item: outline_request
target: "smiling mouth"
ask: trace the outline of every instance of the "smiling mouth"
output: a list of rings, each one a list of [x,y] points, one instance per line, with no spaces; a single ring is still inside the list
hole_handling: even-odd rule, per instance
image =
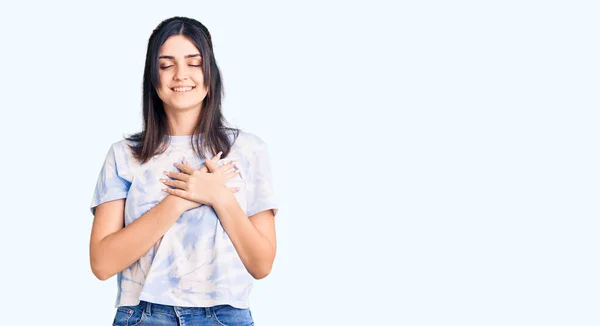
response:
[[[186,87],[177,87],[171,88],[172,91],[180,93],[188,92],[194,89],[196,87],[194,86],[188,86]]]

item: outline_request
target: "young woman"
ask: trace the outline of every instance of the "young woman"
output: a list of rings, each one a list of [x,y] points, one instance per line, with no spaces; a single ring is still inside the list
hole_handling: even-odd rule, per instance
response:
[[[264,142],[255,135],[227,127],[220,108],[223,91],[221,76],[213,52],[211,36],[205,26],[192,18],[174,17],[160,23],[149,38],[143,81],[143,130],[112,145],[108,152],[96,186],[91,206],[94,216],[90,244],[90,262],[93,273],[103,281],[117,274],[118,292],[114,325],[253,325],[249,306],[249,297],[254,279],[264,278],[270,273],[276,252],[276,238],[274,220],[277,208],[273,193],[267,148]]]

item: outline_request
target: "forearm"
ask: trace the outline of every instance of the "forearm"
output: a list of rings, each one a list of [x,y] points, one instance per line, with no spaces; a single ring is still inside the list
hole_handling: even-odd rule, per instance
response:
[[[269,274],[271,270],[275,256],[276,247],[256,228],[242,209],[233,194],[225,192],[213,206],[224,228],[232,242],[245,267],[252,276],[257,279],[263,278]]]
[[[114,233],[110,234],[98,242],[92,249],[91,255],[92,261],[92,266],[97,277],[101,279],[107,279],[128,267],[149,251],[154,244],[160,239],[183,213],[174,202],[178,199],[168,196],[146,213],[124,228]]]

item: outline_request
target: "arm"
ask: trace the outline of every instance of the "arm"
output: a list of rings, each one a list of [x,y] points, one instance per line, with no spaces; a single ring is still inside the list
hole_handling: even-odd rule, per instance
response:
[[[239,173],[239,169],[229,170],[235,166],[235,162],[231,162],[218,168],[214,160],[207,160],[203,170],[195,170],[185,164],[175,164],[182,173],[175,172],[167,174],[176,180],[162,180],[165,184],[175,188],[166,190],[169,194],[195,202],[212,206],[244,265],[248,271],[254,278],[259,279],[266,277],[270,272],[274,261],[276,250],[276,239],[274,221],[275,212],[271,209],[265,209],[274,205],[260,203],[250,211],[259,212],[248,217],[230,190],[226,187],[225,182]],[[261,193],[268,193],[267,188],[264,181]]]
[[[223,190],[219,200],[215,202],[213,206],[223,226],[248,272],[256,279],[261,279],[265,277],[270,273],[276,254],[276,236],[273,211],[269,209],[248,217],[242,209],[232,193],[229,191]]]
[[[90,262],[92,271],[99,280],[106,280],[129,266],[150,250],[152,246],[156,243],[188,208],[184,204],[190,206],[189,201],[182,202],[182,198],[168,196],[146,213],[127,226],[123,228],[125,199],[111,201],[101,204],[97,207],[92,228],[90,242]],[[193,203],[196,207],[198,204]]]

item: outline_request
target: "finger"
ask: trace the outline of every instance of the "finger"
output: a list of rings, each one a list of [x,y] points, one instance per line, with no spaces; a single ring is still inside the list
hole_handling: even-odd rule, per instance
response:
[[[241,173],[241,171],[236,164],[237,163],[228,163],[228,164],[221,167],[220,170],[223,175],[226,176],[226,180],[232,179],[233,178],[237,175]]]
[[[212,161],[215,163],[217,163],[220,159],[222,155],[223,152],[221,150],[218,154],[217,152],[217,156],[216,154],[211,160]]]
[[[184,164],[176,162],[175,161],[174,166],[184,173],[190,175],[195,171],[189,164],[188,165],[186,160],[186,164]]]
[[[186,199],[190,200],[188,197],[187,192],[183,191],[185,190],[168,188],[164,188],[161,190],[167,193],[167,194],[177,196]]]
[[[184,190],[187,190],[187,183],[186,183],[182,181],[166,179],[160,179],[161,182],[166,185],[172,187]]]
[[[231,161],[225,164],[220,167],[219,166],[219,171],[223,172],[221,173],[226,173],[231,172],[231,171],[236,169],[236,161],[234,160],[235,161]]]
[[[208,168],[209,172],[213,173],[217,171],[217,167],[215,161],[214,163],[212,159],[210,160],[206,160],[205,162],[205,166]]]
[[[240,170],[238,169],[234,169],[222,175],[225,177],[225,181],[230,180],[237,176],[239,173],[240,175]]]
[[[186,174],[178,172],[164,171],[163,173],[173,179],[175,179],[187,182],[189,180],[190,176]]]
[[[213,156],[210,160],[206,160],[205,164],[199,171],[203,172],[204,173],[209,172],[209,169],[207,165],[206,166],[206,162],[211,161],[215,163],[215,164],[219,161],[222,154],[222,152],[219,152],[217,155]]]

